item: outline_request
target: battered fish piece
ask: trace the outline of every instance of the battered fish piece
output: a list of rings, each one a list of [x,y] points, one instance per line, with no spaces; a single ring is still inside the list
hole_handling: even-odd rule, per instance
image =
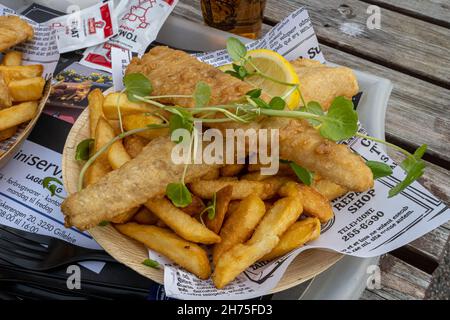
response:
[[[27,41],[32,39],[34,35],[34,31],[32,27],[25,21],[16,16],[0,16],[0,53],[22,42]]]
[[[359,88],[358,83],[353,71],[346,67],[332,67],[324,65],[316,61],[305,59],[298,59],[291,62],[300,80],[300,89],[307,104],[310,101],[316,101],[320,103],[325,111],[328,110],[334,98],[339,96],[343,96],[350,99],[359,92]]]
[[[153,48],[140,59],[136,57],[132,59],[125,73],[142,73],[150,79],[153,87],[152,95],[167,95],[171,94],[184,95],[190,95],[194,92],[196,84],[200,81],[206,82],[211,88],[211,95],[210,104],[214,105],[230,103],[239,99],[254,87],[238,79],[227,74],[212,66],[202,62],[182,51],[176,50],[163,46],[159,46]],[[179,105],[185,107],[194,107],[194,100],[191,98],[172,98],[168,99],[160,99],[163,103]]]
[[[263,127],[268,128],[279,128],[279,134],[280,158],[292,161],[313,172],[320,174],[320,176],[353,191],[363,192],[373,187],[373,174],[369,168],[358,154],[354,153],[345,145],[341,145],[326,139],[305,120],[296,120],[284,118],[268,118],[263,123]]]
[[[171,160],[171,153],[175,144],[171,142],[169,137],[161,137],[153,140],[143,149],[141,153],[118,169],[108,173],[96,183],[88,186],[84,189],[67,197],[60,208],[65,215],[65,226],[75,226],[81,230],[85,230],[97,226],[102,220],[110,221],[116,216],[132,208],[139,206],[151,198],[164,193],[168,183],[178,182],[183,172],[184,164],[174,164]],[[210,170],[215,165],[197,164],[191,164],[188,169],[185,179],[186,183],[200,177]]]

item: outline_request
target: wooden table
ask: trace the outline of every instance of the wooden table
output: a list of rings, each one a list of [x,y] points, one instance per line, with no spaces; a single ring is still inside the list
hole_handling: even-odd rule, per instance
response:
[[[428,167],[421,183],[448,205],[450,194],[450,89],[450,6],[448,0],[423,1],[419,0],[301,0],[267,0],[263,29],[264,33],[290,13],[302,5],[308,9],[326,60],[371,73],[392,80],[394,87],[388,106],[386,117],[386,139],[411,151],[424,143],[428,144],[428,151],[425,157]],[[361,299],[421,299],[435,295],[431,291],[427,292],[430,282],[434,282],[432,287],[446,286],[447,294],[449,284],[442,275],[448,275],[448,264],[438,264],[444,259],[443,255],[450,231],[450,222],[442,226],[409,244],[383,256],[380,261],[382,289],[378,290],[366,290]],[[175,10],[175,14],[199,22],[203,21],[200,9],[200,0],[180,0]],[[366,26],[368,5],[374,5],[381,7],[381,30],[369,30]],[[347,26],[356,26],[361,32],[351,32]],[[396,152],[388,152],[395,159],[401,159]],[[433,280],[433,274],[441,275]],[[447,260],[450,250],[446,250]]]

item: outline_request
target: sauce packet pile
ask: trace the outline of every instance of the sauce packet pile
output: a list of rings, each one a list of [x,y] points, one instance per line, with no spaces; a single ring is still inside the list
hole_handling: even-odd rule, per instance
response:
[[[118,31],[117,19],[114,15],[113,1],[103,3],[101,2],[95,5],[73,13],[52,19],[47,22],[47,25],[56,30],[57,44],[59,52],[63,53],[79,49],[96,45],[105,41],[114,36]]]
[[[113,47],[127,50],[131,52],[136,53],[140,56],[144,53],[149,44],[156,39],[158,33],[163,24],[179,0],[121,0],[114,10],[114,16],[117,17],[118,25],[118,33],[106,42],[100,44],[86,49],[80,63],[86,66],[110,72],[112,67],[111,50]]]

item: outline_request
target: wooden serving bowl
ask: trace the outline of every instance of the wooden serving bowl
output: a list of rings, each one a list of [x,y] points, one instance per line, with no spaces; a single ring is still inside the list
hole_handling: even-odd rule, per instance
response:
[[[144,276],[149,278],[161,284],[164,282],[163,270],[154,269],[143,265],[142,261],[148,257],[148,251],[144,245],[121,234],[111,225],[101,227],[96,227],[89,230],[94,239],[112,256],[117,260]],[[289,266],[279,283],[272,291],[273,293],[288,289],[310,279],[324,271],[333,265],[343,257],[343,255],[335,252],[313,249],[300,253]],[[69,134],[64,147],[62,162],[63,180],[65,189],[68,195],[77,191],[77,183],[81,167],[75,159],[75,152],[77,144],[83,140],[89,138],[89,124],[88,109],[85,109],[74,124]]]
[[[39,103],[37,112],[35,116],[32,120],[27,123],[20,125],[18,129],[18,135],[17,133],[12,137],[4,141],[0,142],[1,145],[7,146],[7,150],[3,150],[0,147],[0,168],[6,165],[9,160],[14,156],[19,149],[22,144],[27,138],[31,132],[44,108],[47,101],[50,93],[51,83],[51,79],[48,79],[45,84],[44,89],[43,95]]]

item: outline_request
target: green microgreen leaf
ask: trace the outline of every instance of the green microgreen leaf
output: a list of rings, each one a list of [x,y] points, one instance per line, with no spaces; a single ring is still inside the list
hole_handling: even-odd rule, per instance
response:
[[[207,210],[208,214],[208,218],[211,220],[213,220],[215,216],[216,212],[216,193],[214,193],[211,201],[208,205],[209,209]]]
[[[247,70],[244,68],[246,67],[240,66],[238,70],[238,73],[241,78],[244,79],[248,74]]]
[[[197,84],[193,95],[196,107],[203,107],[207,105],[210,99],[211,95],[211,90],[210,86],[206,83],[202,81],[201,81],[197,83]]]
[[[225,73],[237,78],[241,80],[244,78],[240,77],[239,73],[235,71],[230,70],[226,70]]]
[[[75,160],[80,161],[85,161],[89,159],[90,151],[94,142],[94,139],[85,139],[78,144],[76,148],[75,159]]]
[[[193,125],[193,119],[194,121],[192,114],[187,111],[180,109],[170,109],[173,113],[169,119],[169,131],[171,135],[175,130],[182,128],[187,130],[192,133]],[[177,142],[176,140],[176,143],[180,143],[182,141],[182,137],[181,136]]]
[[[416,162],[410,167],[404,180],[399,183],[391,189],[390,190],[388,196],[390,198],[400,193],[415,181],[423,175],[426,164],[422,161],[420,160]]]
[[[160,265],[157,261],[150,259],[146,259],[141,263],[144,265],[152,268],[159,269],[160,269]]]
[[[241,41],[236,38],[230,36],[227,40],[226,48],[228,53],[230,57],[233,61],[238,61],[245,57],[247,53],[247,50],[245,46]]]
[[[234,71],[238,73],[239,71],[239,69],[241,66],[237,64],[233,63],[232,62],[232,67]]]
[[[261,108],[270,109],[270,107],[265,101],[258,97],[256,98],[250,98],[257,106]]]
[[[291,168],[299,179],[302,182],[306,185],[310,186],[313,183],[314,175],[313,173],[305,168],[304,168],[293,162],[289,162],[289,164]]]
[[[98,226],[103,227],[108,225],[109,223],[109,221],[104,220],[102,221],[98,224]]]
[[[252,98],[259,98],[262,92],[262,90],[258,88],[257,89],[253,89],[249,91],[244,95],[246,95]]]
[[[167,196],[172,202],[176,207],[185,207],[189,205],[192,201],[192,196],[186,185],[180,182],[181,183],[171,183],[167,185],[166,190],[166,194]]]
[[[413,165],[419,160],[422,158],[425,153],[427,149],[427,145],[425,144],[416,149],[416,150],[413,155],[408,156],[400,165],[404,170],[408,172]]]
[[[150,81],[147,77],[140,73],[131,73],[126,75],[123,79],[124,86],[125,86],[128,99],[133,102],[138,102],[141,101],[134,96],[144,97],[150,95],[153,89]]]
[[[276,96],[271,99],[269,103],[269,107],[274,110],[282,110],[285,108],[286,104],[286,102],[280,97]]]
[[[324,115],[324,112],[321,105],[318,102],[314,101],[309,101],[305,107],[300,108],[300,111],[307,112],[321,116]],[[308,121],[311,125],[315,126],[320,125],[320,121],[315,119],[308,119]]]
[[[334,99],[326,115],[322,116],[321,119],[322,123],[319,130],[322,136],[334,141],[338,141],[352,137],[356,134],[358,127],[358,117],[356,111],[354,110],[352,101],[341,96]]]
[[[371,160],[367,161],[366,160],[366,165],[370,168],[373,174],[373,178],[376,179],[387,176],[389,176],[393,173],[392,168],[388,165],[382,162],[374,161],[369,161]]]

